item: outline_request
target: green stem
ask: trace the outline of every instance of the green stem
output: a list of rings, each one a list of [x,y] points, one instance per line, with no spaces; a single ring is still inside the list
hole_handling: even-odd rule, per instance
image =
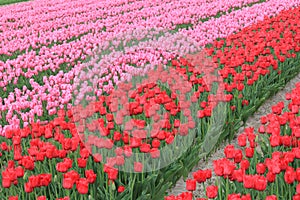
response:
[[[229,191],[229,182],[227,177],[226,179],[226,193],[225,191],[226,194],[225,199],[229,198],[228,197]]]
[[[278,196],[279,192],[278,181],[276,181],[276,196]]]

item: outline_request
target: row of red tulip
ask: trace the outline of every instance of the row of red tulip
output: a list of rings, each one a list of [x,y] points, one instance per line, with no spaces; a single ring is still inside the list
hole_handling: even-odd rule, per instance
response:
[[[165,198],[169,200],[176,199],[193,199],[193,193],[196,189],[196,183],[203,183],[212,177],[212,170],[216,176],[222,177],[219,183],[219,189],[215,186],[215,193],[211,192],[211,188],[207,186],[207,197],[197,199],[226,199],[230,200],[245,199],[264,199],[268,200],[285,199],[291,199],[295,200],[300,199],[300,169],[298,163],[298,159],[300,159],[300,143],[299,136],[300,124],[299,109],[300,103],[299,99],[300,89],[300,83],[297,83],[292,91],[286,94],[286,98],[288,105],[284,107],[284,102],[280,102],[272,106],[270,114],[261,117],[261,126],[256,130],[251,127],[245,128],[243,133],[237,136],[238,148],[230,144],[225,147],[224,152],[225,157],[217,160],[213,160],[213,169],[204,170],[199,170],[193,173],[193,179],[186,180],[186,189],[191,192],[184,192],[176,197],[172,195]],[[221,188],[222,185],[227,185],[234,184],[236,188],[231,187]]]

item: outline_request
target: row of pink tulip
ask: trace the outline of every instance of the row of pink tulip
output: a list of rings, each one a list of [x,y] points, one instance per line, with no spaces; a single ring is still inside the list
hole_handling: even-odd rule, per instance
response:
[[[137,2],[127,11],[127,7],[132,6],[129,4],[124,8],[120,6],[124,4],[124,1],[119,1],[118,4],[106,5],[105,10],[103,2],[84,2],[72,2],[60,3],[56,5],[45,7],[42,4],[38,6],[34,6],[32,11],[28,10],[15,14],[10,14],[4,15],[2,21],[6,22],[4,28],[5,31],[2,35],[2,40],[7,40],[7,42],[18,42],[17,46],[11,47],[17,50],[19,47],[27,49],[30,44],[27,40],[35,42],[45,38],[45,41],[40,41],[42,44],[46,45],[64,36],[74,32],[73,25],[81,25],[81,30],[86,32],[85,23],[92,22],[101,16],[105,16],[103,18],[120,15],[123,11],[129,12],[134,12],[143,8],[144,4]],[[57,35],[54,33],[59,33],[59,38],[53,37],[50,42],[45,42],[49,39],[47,36],[48,31],[53,35]],[[116,13],[110,13],[111,9],[107,9],[107,6],[115,9]],[[3,42],[3,46],[10,46]],[[10,20],[14,18],[14,23]],[[76,36],[75,32],[72,36]],[[9,50],[13,52],[15,50]],[[100,24],[98,19],[98,24]]]
[[[5,128],[19,125],[19,119],[13,112],[19,113],[25,122],[33,119],[35,114],[39,116],[43,114],[42,107],[42,100],[47,101],[47,109],[50,115],[56,114],[56,108],[71,101],[72,95],[72,86],[70,82],[81,70],[85,66],[78,63],[67,73],[60,72],[57,76],[43,77],[44,85],[40,85],[31,78],[36,75],[41,71],[48,69],[54,70],[59,67],[57,63],[72,62],[79,58],[85,58],[86,54],[92,54],[92,50],[98,45],[100,46],[100,51],[105,49],[110,48],[107,42],[103,42],[99,38],[107,39],[109,37],[112,41],[115,36],[115,41],[121,41],[120,36],[111,34],[104,37],[96,34],[89,34],[82,37],[80,41],[75,41],[55,46],[51,48],[42,48],[39,55],[35,55],[35,53],[31,53],[23,55],[23,60],[19,58],[3,63],[2,69],[5,68],[6,72],[0,75],[3,81],[0,82],[0,87],[5,88],[7,84],[17,80],[18,75],[23,75],[30,80],[33,89],[29,90],[25,87],[21,90],[15,89],[8,97],[3,99],[4,105],[0,106],[0,110],[7,111],[6,120],[10,125],[1,128],[0,132],[3,133]],[[108,91],[113,87],[113,81],[116,83],[119,79],[118,74],[124,74],[122,79],[130,78],[130,74],[139,72],[134,67],[130,66],[128,61],[143,59],[143,61],[137,64],[141,66],[148,61],[150,62],[150,67],[158,62],[164,62],[168,59],[172,59],[173,54],[167,53],[170,49],[170,47],[175,46],[174,41],[178,40],[178,36],[182,36],[182,32],[169,37],[164,41],[163,37],[157,41],[147,42],[143,42],[144,46],[154,47],[161,42],[161,48],[158,52],[144,51],[135,52],[129,48],[127,54],[118,53],[114,53],[104,56],[98,66],[102,66],[106,63],[111,63],[101,70],[105,76],[99,80],[98,88],[102,88],[103,91]],[[234,11],[232,15],[238,18],[240,29],[249,22],[246,16],[250,13],[257,13],[251,16],[256,16],[252,21],[253,23],[267,15],[271,17],[274,13],[278,13],[277,9],[281,9],[276,6],[272,8],[271,5],[277,5],[278,0],[272,0],[272,1],[260,4],[252,8],[252,7],[238,11]],[[216,39],[220,35],[214,30],[218,30],[223,26],[228,27],[228,36],[232,31],[232,24],[218,24],[212,29],[208,29],[207,34],[211,31]],[[187,48],[186,44],[191,44],[191,42],[182,40],[180,48],[176,47],[175,53],[179,54],[194,50],[197,48],[191,49]],[[150,35],[146,32],[138,32],[135,34],[125,34],[127,39],[133,38],[137,35],[142,38]],[[290,1],[283,4],[287,7],[298,6],[297,2]],[[29,112],[21,112],[21,109],[31,108]],[[24,66],[29,70],[25,73],[21,70]],[[206,44],[209,42],[206,36],[202,36],[207,40]],[[103,83],[108,81],[108,86]],[[143,45],[139,43],[139,49]],[[261,13],[262,9],[266,13]],[[97,72],[97,67],[95,67],[95,72]],[[99,89],[98,94],[102,93]],[[85,48],[85,52],[81,51]],[[220,19],[227,17],[223,16]],[[115,74],[110,72],[115,71]]]
[[[197,24],[199,20],[209,17],[214,16],[219,12],[226,12],[231,8],[244,6],[248,4],[257,2],[260,0],[232,0],[220,2],[207,2],[191,0],[179,2],[175,4],[171,2],[167,1],[153,3],[143,2],[118,6],[113,6],[107,9],[103,9],[102,3],[95,3],[85,6],[76,3],[76,9],[72,5],[64,12],[60,12],[61,4],[49,10],[57,10],[54,12],[50,12],[46,14],[42,13],[30,13],[30,11],[18,13],[18,15],[12,15],[3,16],[4,25],[3,32],[0,36],[1,40],[0,49],[3,49],[0,53],[10,55],[16,51],[28,50],[31,46],[34,49],[39,48],[44,45],[48,45],[54,42],[62,42],[78,36],[82,34],[86,34],[90,32],[96,32],[106,26],[106,31],[116,31],[116,27],[127,25],[130,26],[135,25],[141,25],[149,27],[163,27],[167,29],[174,29],[179,24],[188,23]],[[12,18],[18,19],[16,22],[6,21]],[[33,18],[28,16],[35,16]],[[74,10],[77,12],[75,15]],[[101,18],[98,16],[104,16]]]
[[[105,40],[109,37],[111,38],[123,30],[131,30],[129,26],[120,26],[120,30],[116,29],[113,33],[106,32],[104,33],[88,34],[82,37],[80,41],[75,41],[68,43],[64,43],[60,45],[54,45],[52,48],[42,47],[37,56],[35,52],[30,52],[19,56],[15,59],[7,61],[6,63],[0,62],[0,67],[6,70],[0,74],[3,78],[2,83],[0,80],[0,87],[4,87],[13,80],[17,82],[19,74],[29,78],[33,75],[37,75],[38,72],[50,69],[55,70],[59,68],[61,63],[74,63],[75,60],[80,58],[84,59],[86,55],[90,55],[92,50],[94,50],[96,46],[106,45]],[[214,38],[223,37],[233,32],[238,30],[246,25],[256,22],[265,15],[272,15],[274,11],[278,12],[276,7],[271,8],[273,4],[278,4],[279,0],[272,0],[272,1],[260,4],[249,9],[244,9],[241,11],[234,11],[229,18],[222,16],[217,22],[223,22],[217,24],[215,18],[195,27],[195,34],[190,34],[194,31],[190,30],[186,33],[183,29],[181,32],[185,34],[190,35],[194,38],[199,39],[199,33],[202,38],[201,45],[211,42]],[[298,3],[292,2],[290,3],[286,3],[286,8],[295,6]],[[249,21],[248,13],[252,13],[253,18],[250,18],[251,21]],[[26,73],[19,69],[24,68],[28,70]],[[235,23],[226,23],[226,20],[230,20]],[[268,10],[262,14],[260,10]],[[200,32],[199,27],[204,27]],[[218,30],[222,30],[220,35]],[[132,26],[133,30],[137,28]]]
[[[204,45],[208,43],[212,43],[216,38],[223,38],[233,33],[238,31],[241,27],[246,27],[252,24],[258,23],[258,22],[263,20],[265,16],[276,16],[280,12],[300,5],[300,2],[297,0],[273,0],[260,4],[253,5],[252,7],[247,7],[242,9],[223,16],[219,18],[213,18],[207,22],[201,23],[193,27],[193,29],[187,30],[181,30],[181,33],[185,34],[195,39],[200,45]]]
[[[80,17],[83,11],[87,12],[86,8],[90,8],[94,10],[95,5],[99,5],[95,10],[108,8],[113,7],[117,8],[121,6],[125,6],[126,4],[131,5],[131,3],[126,0],[119,0],[107,2],[101,2],[94,0],[81,1],[77,0],[73,1],[67,0],[68,1],[58,0],[52,0],[50,1],[36,1],[24,2],[21,6],[17,4],[13,4],[8,6],[2,6],[0,9],[1,12],[0,17],[1,21],[11,19],[12,16],[16,19],[10,23],[6,25],[12,28],[18,29],[18,25],[28,25],[27,22],[32,20],[35,21],[39,17],[41,17],[39,23],[49,21],[55,21],[56,18],[63,18],[64,16],[68,16],[72,14]],[[56,24],[64,26],[73,23],[66,21],[65,24]],[[30,15],[31,16],[24,16],[24,12]],[[134,1],[134,3],[140,3],[136,0]],[[26,19],[28,21],[22,21]],[[33,23],[29,25],[34,25]],[[61,15],[58,14],[61,13]]]

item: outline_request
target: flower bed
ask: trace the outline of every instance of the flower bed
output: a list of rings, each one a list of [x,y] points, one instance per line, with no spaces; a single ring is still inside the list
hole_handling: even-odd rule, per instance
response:
[[[149,67],[150,77],[160,77],[135,89],[139,92],[129,93],[130,85],[118,83],[118,88],[123,88],[124,93],[114,93],[113,87],[107,87],[107,95],[103,97],[102,92],[97,93],[97,103],[89,105],[90,110],[70,105],[67,110],[63,105],[57,113],[50,111],[51,116],[46,123],[29,121],[28,127],[20,128],[11,126],[5,130],[6,137],[1,138],[2,159],[7,163],[1,175],[3,190],[0,197],[17,196],[21,199],[41,199],[45,196],[50,199],[60,198],[83,199],[163,199],[166,190],[182,176],[187,174],[200,158],[208,154],[213,148],[212,144],[232,136],[246,118],[255,111],[264,100],[284,86],[286,82],[299,72],[299,62],[296,58],[300,49],[299,24],[300,7],[279,13],[277,17],[267,18],[263,21],[243,29],[241,32],[216,40],[203,51],[204,59],[208,54],[214,63],[212,70],[218,68],[224,87],[221,97],[210,93],[210,83],[197,70],[199,60],[192,56],[176,59],[172,53],[158,52],[165,55],[165,62],[170,68],[169,75],[160,68]],[[70,101],[71,97],[67,95],[54,104],[55,96],[60,97],[60,90],[71,92],[68,82],[73,78],[66,76],[75,72],[71,70],[66,73],[60,72],[55,76],[45,77],[41,79],[52,93],[45,95],[45,89],[32,79],[22,93],[20,89],[14,91],[18,100],[36,94],[48,101],[49,107],[37,103],[39,98],[28,100],[29,107],[18,107],[15,101],[14,93],[9,93],[4,106],[10,105],[9,110],[5,115],[7,121],[15,125],[21,122],[15,118],[10,118],[15,110],[30,108],[31,118],[42,117],[41,111],[50,110]],[[139,160],[134,160],[133,169],[130,173],[120,170],[132,156],[142,152],[149,155],[153,160],[160,158],[162,153],[161,149],[177,142],[178,138],[185,142],[189,148],[172,163],[154,171],[143,171],[147,166]],[[225,107],[229,110],[224,117],[226,125],[222,131],[207,135],[211,121],[215,100],[228,102]],[[150,128],[151,137],[147,138],[144,129],[151,118],[156,119],[154,102],[162,106],[168,111],[161,122],[158,117],[159,132],[154,126]],[[121,103],[126,109],[120,111],[113,101],[114,95],[122,99],[123,94],[129,94],[130,98]],[[97,145],[101,149],[115,149],[110,157],[92,151],[91,145]],[[119,74],[130,66],[126,59],[129,53],[115,65],[123,63],[125,67]],[[114,78],[105,69],[102,73],[107,76],[106,81]],[[167,79],[168,75],[182,84],[173,84]],[[209,187],[209,196],[214,196],[216,187]],[[159,56],[153,60],[153,65],[157,65],[162,61]],[[95,131],[99,129],[101,137],[87,134]],[[193,189],[196,181],[190,180],[188,184],[189,189]],[[158,81],[169,84],[169,89],[162,85],[154,84]],[[96,111],[98,119],[88,120]],[[174,94],[172,88],[180,89],[181,94]],[[144,54],[142,58],[150,60],[150,54]],[[173,157],[172,150],[165,157]],[[9,59],[4,65],[8,71]],[[78,44],[92,44],[93,38],[87,43]],[[124,129],[120,128],[121,123],[125,124]],[[48,51],[44,47],[41,54]],[[36,62],[35,52],[32,57]],[[298,5],[291,3],[288,7]],[[97,65],[92,59],[91,64]],[[36,77],[28,72],[30,77]],[[85,124],[81,119],[87,119]],[[191,102],[187,101],[187,94]],[[65,55],[71,50],[66,50]],[[131,119],[125,119],[130,115]],[[182,54],[187,52],[183,49]]]
[[[103,3],[95,1],[80,1],[60,3],[55,4],[55,1],[48,5],[43,2],[39,2],[31,5],[34,9],[29,6],[19,12],[15,11],[13,14],[3,9],[2,19],[5,23],[5,31],[3,34],[3,41],[0,46],[3,55],[10,55],[17,51],[40,48],[57,42],[62,43],[74,37],[78,37],[89,33],[96,34],[96,30],[100,30],[104,27],[106,32],[114,32],[115,35],[122,27],[122,30],[139,25],[150,27],[163,27],[166,29],[175,29],[177,25],[190,23],[195,24],[202,20],[216,16],[220,13],[228,12],[229,10],[238,9],[253,3],[258,3],[258,0],[231,0],[223,3],[214,1],[210,2],[202,1],[191,1],[179,2],[175,4],[170,1],[152,2],[134,1],[125,5],[125,1],[119,1],[108,3]],[[66,5],[70,8],[65,10]],[[50,11],[45,13],[45,9]],[[28,16],[34,16],[29,19]]]
[[[1,48],[2,54],[8,56],[15,56],[12,53],[38,49],[44,46],[51,46],[57,43],[59,44],[82,37],[87,38],[92,37],[97,38],[101,38],[103,34],[106,35],[117,34],[123,31],[141,26],[153,28],[162,27],[166,29],[175,29],[178,25],[187,24],[195,24],[199,21],[216,16],[220,13],[254,3],[258,3],[255,1],[233,1],[220,4],[216,2],[186,2],[182,6],[180,3],[176,4],[172,4],[168,1],[164,2],[147,4],[142,2],[135,2],[127,5],[121,2],[115,5],[108,5],[97,2],[84,2],[91,5],[83,6],[77,2],[70,6],[70,9],[65,12],[50,12],[46,15],[40,11],[44,9],[44,4],[35,6],[34,10],[30,9],[22,12],[18,12],[14,15],[10,14],[4,15],[2,20],[5,21],[5,31],[3,34],[3,42]],[[51,10],[60,10],[67,5],[64,4],[58,4],[47,9]],[[35,16],[33,19],[26,19],[27,14]],[[108,6],[112,9],[102,9]],[[172,16],[167,16],[170,11]],[[76,16],[74,16],[74,10],[76,10]],[[121,14],[123,20],[119,19]],[[100,20],[99,16],[104,16]],[[178,16],[184,16],[183,18]]]
[[[206,186],[206,197],[196,199],[226,199],[230,200],[237,199],[264,199],[268,200],[285,199],[291,199],[296,200],[300,198],[299,169],[299,125],[299,103],[300,83],[296,83],[295,87],[291,92],[286,94],[287,106],[282,101],[274,105],[269,109],[273,112],[261,117],[261,125],[256,131],[253,127],[248,127],[238,136],[237,140],[239,146],[227,145],[224,150],[225,157],[217,160],[213,160],[213,169],[199,170],[193,173],[193,179],[186,180],[186,190],[188,191],[177,196],[171,195],[165,198],[166,200],[179,199],[193,199],[193,191],[196,191],[197,184],[203,184],[212,177],[212,170],[217,177],[218,175],[217,185]]]

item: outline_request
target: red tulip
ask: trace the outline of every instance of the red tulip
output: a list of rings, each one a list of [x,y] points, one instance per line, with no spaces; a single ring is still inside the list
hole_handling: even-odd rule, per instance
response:
[[[77,188],[78,193],[83,194],[87,194],[88,192],[88,183],[87,179],[83,178],[80,178],[76,185],[76,190]]]
[[[25,169],[29,170],[33,170],[35,165],[34,164],[34,159],[30,156],[25,156],[21,159],[20,163],[23,167],[24,166]]]
[[[254,148],[248,147],[250,148],[245,148],[245,153],[248,158],[252,158],[254,153]]]
[[[237,200],[241,199],[241,195],[239,194],[229,194],[227,199],[230,200]]]
[[[130,157],[132,154],[132,148],[129,146],[124,146],[124,154],[126,157]]]
[[[8,146],[6,142],[2,142],[0,147],[3,151],[7,151],[8,150]]]
[[[293,196],[293,200],[300,200],[300,194],[296,194]]]
[[[64,178],[63,179],[63,185],[62,183],[63,188],[68,189],[72,189],[72,188],[74,184],[74,182],[72,178],[68,177]]]
[[[252,199],[250,195],[251,194],[245,194],[247,195],[243,195],[241,198],[241,200],[251,200]]]
[[[11,185],[11,181],[9,177],[3,177],[2,180],[2,184],[3,188],[9,188]]]
[[[96,179],[96,175],[93,170],[86,170],[85,173],[86,178],[89,183],[94,183]]]
[[[247,136],[244,134],[240,134],[238,137],[238,142],[239,146],[244,147],[246,146]]]
[[[238,149],[235,151],[234,162],[236,163],[240,163],[242,161],[243,155],[242,150]]]
[[[208,176],[206,175],[208,174],[207,171],[203,170],[199,170],[193,173],[193,178],[199,183],[205,182]]]
[[[234,173],[233,171],[231,179],[234,180],[238,181],[239,182],[243,182],[244,171],[241,169],[237,169],[239,170],[234,170]]]
[[[240,163],[240,168],[244,170],[247,170],[249,168],[250,164],[248,160],[242,160]]]
[[[87,160],[83,158],[79,158],[77,159],[78,167],[83,168],[85,168],[87,163]]]
[[[212,199],[217,197],[218,193],[218,187],[213,185],[206,187],[206,195],[207,197]]]
[[[144,143],[140,145],[140,151],[144,153],[148,153],[150,151],[151,147],[151,145],[146,143]]]
[[[134,171],[137,172],[142,172],[143,170],[143,164],[139,162],[134,162]]]
[[[258,130],[258,132],[262,134],[265,133],[265,127],[262,125],[261,125]]]
[[[296,187],[296,191],[299,195],[300,193],[300,183],[298,183]]]
[[[265,177],[261,176],[257,176],[257,179],[256,177],[254,187],[256,190],[263,191],[266,189],[267,185],[267,179]]]
[[[235,157],[235,149],[233,145],[227,145],[224,150],[224,155],[225,153],[226,158],[231,159]]]
[[[60,172],[64,173],[68,171],[70,167],[69,166],[62,162],[63,163],[57,163],[56,168],[57,171]]]
[[[160,150],[156,148],[152,148],[150,151],[150,154],[151,158],[156,159],[154,158],[159,158],[160,156]]]
[[[130,139],[130,143],[129,141],[130,144],[131,149],[132,148],[136,148],[140,146],[142,142],[142,139],[140,138],[133,137],[131,138]]]
[[[193,194],[190,192],[184,192],[179,195],[179,199],[190,200],[194,199],[193,198]]]
[[[117,191],[120,193],[122,193],[125,189],[125,187],[123,186],[119,186]]]
[[[30,182],[28,182],[24,184],[25,192],[27,193],[31,193],[33,191],[33,187],[32,187]]]
[[[192,191],[196,190],[196,180],[192,179],[188,179],[187,181],[186,179],[186,188],[188,191]]]
[[[256,177],[252,175],[244,175],[243,178],[244,187],[248,189],[250,189],[254,188],[255,184],[255,181]]]
[[[294,175],[296,175],[293,168],[292,167],[288,167],[285,172],[284,177],[285,182],[289,184],[292,184],[295,180],[296,176]]]
[[[256,166],[256,172],[259,174],[264,174],[266,169],[266,166],[262,163],[258,163]]]
[[[295,178],[299,183],[300,179],[300,168],[296,168],[296,173],[295,171],[296,175],[295,173]]]
[[[158,139],[154,139],[152,142],[152,147],[155,148],[159,148],[160,146],[160,141]]]
[[[52,175],[50,174],[40,174],[39,176],[38,174],[39,182],[39,186],[48,186],[50,183],[52,179]]]
[[[116,131],[115,133],[114,131],[114,138],[112,138],[116,141],[118,141],[122,138],[122,134]]]
[[[19,166],[15,168],[15,171],[18,178],[25,176],[24,175],[24,169],[20,166]]]
[[[271,195],[267,196],[265,200],[277,200],[277,197],[274,195]]]
[[[85,159],[86,158],[88,158],[90,154],[87,148],[84,148],[80,150],[80,156]]]
[[[107,173],[109,180],[116,180],[118,175],[118,169],[112,168],[110,166],[107,172]]]

